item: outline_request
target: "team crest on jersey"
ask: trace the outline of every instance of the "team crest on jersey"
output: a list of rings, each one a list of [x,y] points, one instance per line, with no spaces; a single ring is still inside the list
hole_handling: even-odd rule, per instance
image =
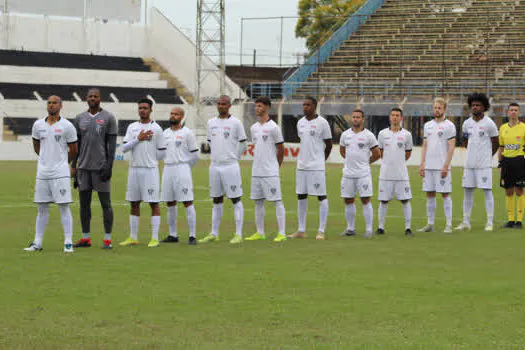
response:
[[[263,135],[262,137],[263,141],[267,141],[268,137],[267,135]]]
[[[401,148],[403,147],[403,143],[402,142],[398,142],[397,145],[400,149]]]
[[[66,193],[66,189],[60,189],[60,191],[59,191],[62,196],[64,196]]]
[[[276,188],[272,188],[270,189],[271,193],[275,195],[277,190]]]
[[[55,137],[56,142],[60,142],[61,139],[61,135],[57,135],[53,136]]]
[[[227,139],[229,138],[230,134],[230,132],[229,131],[225,131],[223,134],[224,138]]]
[[[439,137],[442,137],[443,136],[443,132],[441,131],[439,131],[438,134]]]
[[[479,131],[479,136],[482,137],[484,136],[484,131]]]
[[[176,147],[180,147],[182,143],[181,141],[176,141],[175,144]]]
[[[237,187],[236,185],[231,185],[230,188],[232,191],[235,191]]]
[[[148,188],[148,193],[151,197],[153,195],[154,191],[155,190],[151,188],[149,190]]]
[[[188,188],[183,188],[182,191],[185,195],[188,193]]]
[[[358,147],[361,149],[363,149],[365,145],[364,143],[358,143]]]
[[[310,136],[314,136],[315,134],[315,130],[310,130]]]

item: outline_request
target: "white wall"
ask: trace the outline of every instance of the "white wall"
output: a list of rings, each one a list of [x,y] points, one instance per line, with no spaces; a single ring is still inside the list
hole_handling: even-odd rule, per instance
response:
[[[13,83],[40,84],[78,85],[101,86],[131,87],[152,88],[167,88],[167,81],[160,80],[160,74],[155,72],[138,72],[124,71],[104,70],[80,69],[37,67],[4,66],[0,66],[0,82]]]
[[[194,43],[154,7],[150,12],[149,28],[137,23],[130,23],[94,20],[86,20],[84,24],[80,19],[53,18],[10,14],[0,15],[0,49],[52,52],[75,53],[118,56],[154,58],[164,66],[172,75],[176,77],[191,91],[195,92],[196,72],[196,49]],[[218,96],[218,78],[211,75],[204,85],[204,96]],[[238,85],[227,79],[227,93],[236,98],[244,98],[244,94]],[[212,62],[207,59],[206,64],[212,68]]]

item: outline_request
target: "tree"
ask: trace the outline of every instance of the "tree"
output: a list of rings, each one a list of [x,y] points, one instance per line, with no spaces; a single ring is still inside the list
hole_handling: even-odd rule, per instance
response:
[[[332,36],[332,34],[367,0],[299,0],[298,9],[299,18],[295,30],[296,38],[306,38],[306,45],[311,52],[316,49]]]

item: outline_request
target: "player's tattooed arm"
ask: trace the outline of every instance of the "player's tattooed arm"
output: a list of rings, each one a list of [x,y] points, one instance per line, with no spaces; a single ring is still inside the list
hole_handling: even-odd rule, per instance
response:
[[[375,162],[381,158],[382,156],[382,151],[378,148],[380,147],[376,146],[371,149],[371,154],[372,152],[369,162],[371,164]]]
[[[40,149],[40,140],[37,140],[33,138],[33,147],[36,154],[39,155]]]
[[[78,147],[77,142],[73,142],[68,144],[68,162],[70,162],[75,158],[78,153]]]
[[[499,138],[496,136],[491,138],[492,144],[492,155],[494,156],[498,150],[500,145],[499,144]]]
[[[333,144],[332,143],[332,139],[326,139],[324,140],[325,146],[325,152],[324,150],[325,156],[325,160],[327,160],[331,153],[332,148]]]
[[[284,159],[284,144],[282,143],[278,143],[277,145],[276,143],[277,152],[277,158],[279,166],[280,168],[282,164]]]
[[[340,154],[343,159],[346,159],[346,147],[344,145],[340,144],[340,146],[339,150]]]

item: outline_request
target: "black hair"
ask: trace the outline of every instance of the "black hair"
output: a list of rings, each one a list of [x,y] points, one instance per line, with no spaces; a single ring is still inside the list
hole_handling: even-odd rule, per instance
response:
[[[145,103],[149,104],[149,105],[151,109],[153,105],[153,101],[151,99],[147,98],[142,98],[137,101],[137,102],[139,105],[143,103]]]
[[[307,100],[311,101],[314,105],[315,106],[317,106],[318,102],[316,98],[315,100],[315,98],[311,96],[307,96],[306,98],[305,96],[305,100]]]
[[[474,92],[468,96],[468,105],[470,109],[471,107],[473,102],[479,102],[483,104],[485,109],[485,112],[489,110],[491,106],[488,98],[485,94],[481,93]]]
[[[508,105],[508,109],[510,109],[510,107],[516,107],[520,108],[520,105],[518,103],[514,102],[513,102]]]
[[[395,107],[391,109],[391,112],[397,111],[398,112],[402,115],[400,116],[403,116],[403,111],[402,109],[398,107]]]
[[[361,113],[361,114],[364,119],[365,115],[366,114],[362,111],[364,110],[359,109],[356,109],[352,111],[352,113],[357,112],[357,113]]]
[[[270,98],[269,98],[265,96],[259,96],[255,101],[255,103],[261,103],[269,107],[271,107],[271,102]]]

